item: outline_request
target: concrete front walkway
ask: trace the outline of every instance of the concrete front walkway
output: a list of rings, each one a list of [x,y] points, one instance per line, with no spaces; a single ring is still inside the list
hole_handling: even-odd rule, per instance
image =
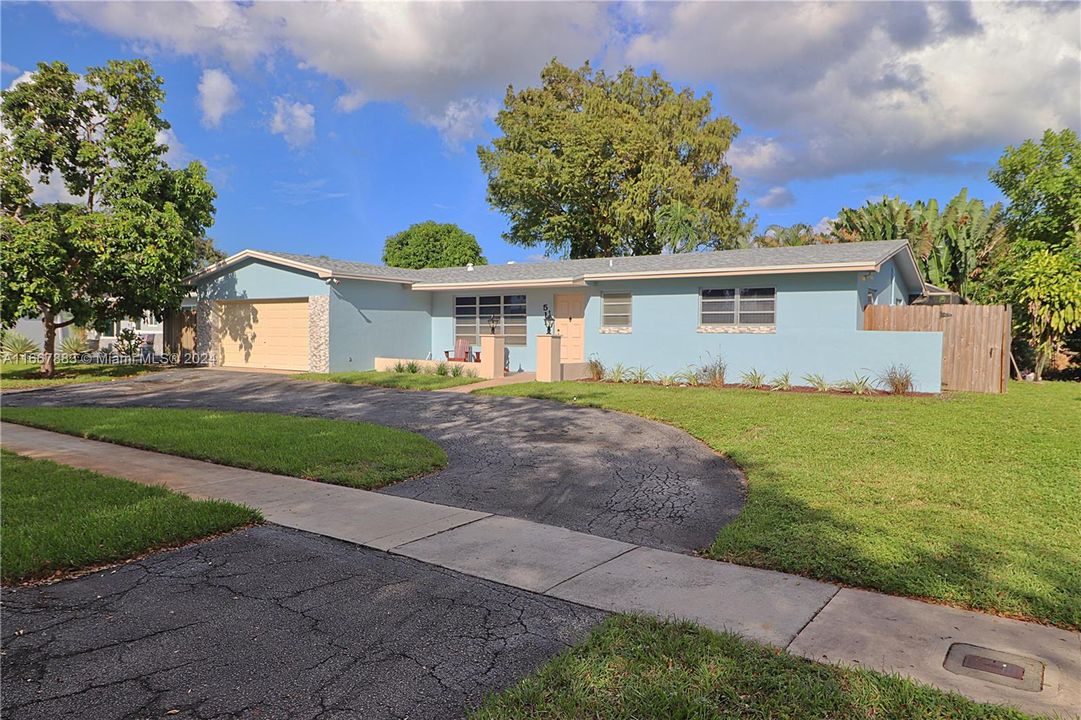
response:
[[[16,452],[151,484],[162,484],[192,496],[228,499],[260,509],[269,521],[404,556],[517,588],[605,610],[648,613],[689,619],[719,630],[728,630],[814,659],[899,673],[982,701],[1009,704],[1034,713],[1075,715],[1081,702],[1081,633],[826,584],[797,576],[707,560],[510,517],[190,460],[8,424],[1,425],[3,447]],[[1043,665],[1043,690],[1032,692],[990,681],[1003,676],[974,670],[963,676],[943,669],[946,653],[957,642],[1035,659]]]

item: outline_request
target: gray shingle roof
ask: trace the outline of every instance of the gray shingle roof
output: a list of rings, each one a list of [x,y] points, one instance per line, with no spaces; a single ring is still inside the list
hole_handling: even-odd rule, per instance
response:
[[[472,271],[462,267],[413,270],[396,268],[318,256],[266,251],[258,252],[321,268],[335,275],[379,278],[424,284],[524,283],[587,277],[601,279],[606,275],[663,273],[668,272],[791,267],[841,263],[877,264],[891,257],[908,244],[905,240],[831,244],[773,248],[755,248],[710,252],[570,260],[475,266]]]
[[[408,282],[417,279],[417,271],[412,270],[331,258],[326,256],[315,256],[274,251],[258,251],[264,254],[276,256],[288,260],[318,267],[326,270],[334,274],[399,279]]]
[[[906,245],[906,241],[888,241],[773,248],[754,248],[724,251],[589,259],[477,266],[471,271],[464,268],[429,269],[419,270],[420,282],[440,283],[503,282],[553,279],[611,274],[663,272],[808,265],[857,262],[876,263],[886,259]]]

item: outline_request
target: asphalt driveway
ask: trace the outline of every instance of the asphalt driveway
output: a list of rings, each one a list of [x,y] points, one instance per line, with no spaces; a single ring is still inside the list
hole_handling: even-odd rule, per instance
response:
[[[394,390],[296,381],[277,375],[205,370],[181,370],[156,373],[132,380],[69,386],[4,396],[7,405],[77,405],[182,407],[287,413],[373,422],[419,432],[443,446],[450,460],[445,471],[384,488],[384,493],[516,517],[659,549],[689,552],[710,545],[721,527],[737,517],[745,498],[742,474],[721,457],[680,430],[624,414],[524,398],[508,398]]]
[[[22,720],[142,718],[455,718],[480,702],[487,693],[507,687],[583,636],[604,613],[338,541],[275,526],[263,526],[183,549],[154,555],[112,570],[44,587],[3,592],[2,716]]]

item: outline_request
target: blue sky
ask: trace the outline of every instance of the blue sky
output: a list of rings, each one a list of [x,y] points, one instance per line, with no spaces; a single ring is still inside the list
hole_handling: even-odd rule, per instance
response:
[[[499,238],[507,222],[485,202],[486,183],[473,149],[498,132],[491,120],[507,84],[528,85],[551,56],[575,66],[587,58],[598,67],[656,69],[675,84],[713,93],[715,108],[743,127],[730,158],[760,224],[815,223],[880,194],[945,201],[966,185],[971,195],[991,201],[1001,198],[986,176],[1003,147],[1039,135],[1046,127],[1081,129],[1081,16],[1076,3],[1046,8],[1032,5],[817,4],[393,4],[82,3],[73,5],[3,3],[2,10],[3,86],[7,87],[39,61],[62,60],[78,71],[113,58],[148,57],[165,80],[174,163],[197,159],[207,164],[219,194],[213,238],[227,253],[253,246],[378,262],[385,236],[426,219],[454,222],[476,235],[491,262],[530,259],[543,250],[509,246]]]

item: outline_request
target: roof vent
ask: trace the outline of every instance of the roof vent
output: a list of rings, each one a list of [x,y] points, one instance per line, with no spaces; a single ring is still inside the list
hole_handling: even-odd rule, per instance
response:
[[[470,272],[474,270],[474,266],[472,262],[466,264],[466,270]]]

